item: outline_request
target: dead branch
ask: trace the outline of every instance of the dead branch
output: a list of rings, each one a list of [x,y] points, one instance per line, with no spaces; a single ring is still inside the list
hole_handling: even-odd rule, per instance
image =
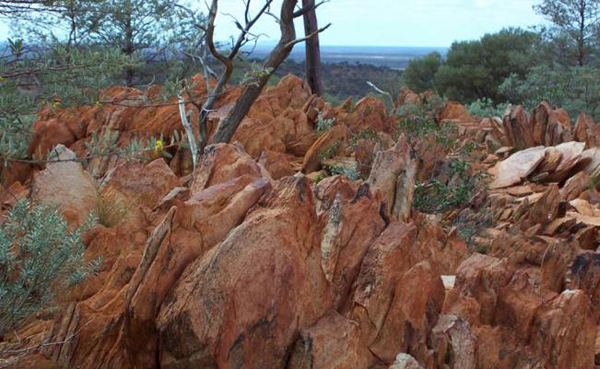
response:
[[[193,169],[195,169],[197,165],[198,157],[198,152],[196,146],[196,141],[195,136],[193,132],[192,126],[187,118],[187,114],[185,105],[185,101],[181,94],[178,94],[179,106],[180,119],[185,130],[188,140],[190,147],[192,158]]]

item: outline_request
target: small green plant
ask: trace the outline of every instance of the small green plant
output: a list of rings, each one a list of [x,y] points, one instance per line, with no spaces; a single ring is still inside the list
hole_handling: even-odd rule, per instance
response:
[[[273,73],[273,68],[265,68],[261,65],[253,61],[250,66],[250,70],[244,74],[240,84],[258,85],[258,81],[265,76]]]
[[[354,167],[349,168],[341,166],[326,166],[325,168],[327,172],[328,172],[330,176],[338,175],[342,175],[353,181],[355,181],[359,179],[359,174],[357,170],[356,165],[352,166]]]
[[[31,315],[51,306],[54,302],[56,294],[83,281],[98,270],[102,261],[97,259],[86,264],[84,256],[84,246],[81,240],[83,233],[93,225],[93,220],[71,232],[68,225],[56,208],[44,204],[34,205],[27,200],[19,200],[10,211],[5,222],[0,225],[0,336],[16,328]]]
[[[323,180],[328,177],[328,174],[324,171],[320,173],[315,180],[316,183],[318,183],[322,181]]]
[[[440,128],[436,121],[437,118],[443,109],[446,103],[443,99],[436,96],[431,98],[427,101],[420,104],[415,104],[409,103],[402,106],[397,109],[396,114],[399,117],[398,128],[409,135],[414,137],[421,136],[430,132],[439,131]]]
[[[475,192],[483,186],[482,180],[484,173],[472,173],[471,164],[463,159],[457,158],[450,166],[447,180],[444,181],[439,178],[434,178],[428,181],[416,185],[413,206],[419,211],[425,213],[442,213],[453,208],[459,207],[467,203]]]
[[[487,98],[482,99],[477,99],[467,106],[469,114],[485,118],[494,116],[503,117],[504,113],[509,103],[501,104],[495,104],[491,99]]]
[[[462,212],[458,217],[455,222],[457,232],[457,236],[465,242],[471,251],[483,254],[487,254],[487,246],[479,242],[479,238],[485,238],[485,229],[494,225],[492,212],[488,211],[488,204],[485,204],[478,209],[473,210],[469,208]]]
[[[316,127],[317,125],[317,132],[321,133],[330,130],[334,124],[336,120],[335,118],[331,118],[327,119],[324,118],[324,114],[320,111],[317,118]]]

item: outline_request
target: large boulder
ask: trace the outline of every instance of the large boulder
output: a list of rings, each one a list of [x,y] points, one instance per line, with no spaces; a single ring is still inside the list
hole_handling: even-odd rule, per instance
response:
[[[46,169],[35,175],[32,186],[31,195],[35,202],[42,202],[58,206],[60,211],[68,222],[75,225],[81,225],[93,214],[98,214],[98,203],[99,197],[95,180],[85,171],[74,153],[61,144],[53,149],[50,161],[47,165]]]

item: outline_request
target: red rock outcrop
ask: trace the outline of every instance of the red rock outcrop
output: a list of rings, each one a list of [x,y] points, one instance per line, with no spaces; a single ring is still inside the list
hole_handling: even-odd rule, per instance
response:
[[[461,105],[448,104],[440,116],[451,140],[458,142],[449,149],[434,135],[419,137],[401,135],[382,101],[367,97],[353,107],[351,100],[335,108],[311,94],[307,84],[290,75],[261,95],[236,133],[233,144],[208,145],[195,172],[191,174],[190,153],[181,146],[164,149],[175,157],[142,162],[116,157],[93,158],[82,166],[74,154],[84,155],[92,133],[119,132],[118,145],[162,134],[167,141],[180,124],[176,105],[153,106],[159,86],[145,92],[122,88],[108,89],[105,95],[119,104],[77,108],[71,117],[66,111],[43,111],[34,128],[39,134],[29,150],[40,154],[62,143],[56,150],[61,161],[38,167],[32,181],[15,182],[0,197],[4,211],[30,192],[34,201],[57,202],[71,224],[81,224],[90,212],[98,212],[102,221],[85,234],[86,258],[104,257],[99,273],[58,297],[59,310],[44,312],[44,319],[33,317],[22,331],[2,337],[0,347],[54,342],[24,357],[32,365],[96,368],[405,368],[409,369],[482,368],[594,368],[600,308],[600,269],[596,250],[600,237],[600,195],[593,180],[600,172],[600,152],[595,146],[595,129],[590,118],[582,115],[572,127],[567,112],[542,104],[529,115],[519,106],[502,118],[487,118],[477,124]],[[442,214],[422,214],[412,208],[415,184],[435,177],[453,187],[460,179],[449,169],[468,150],[473,168],[462,175],[469,177],[478,171],[490,173],[489,189],[477,188],[472,198]],[[225,94],[209,117],[208,131],[211,136],[239,93],[239,88]],[[432,100],[429,93],[418,95],[404,89],[399,98],[401,104],[422,104]],[[318,116],[332,120],[332,129],[317,133]],[[202,99],[204,82],[196,77],[195,91]],[[338,173],[356,171],[356,176],[332,175],[336,166]],[[472,226],[481,232],[466,237]]]
[[[157,321],[163,349],[161,360],[161,367],[200,366],[239,367],[283,367],[287,351],[300,330],[315,324],[322,315],[333,306],[333,296],[319,262],[318,228],[312,193],[305,178],[297,176],[285,179],[261,199],[248,215],[245,221],[231,236],[188,267],[162,306]]]

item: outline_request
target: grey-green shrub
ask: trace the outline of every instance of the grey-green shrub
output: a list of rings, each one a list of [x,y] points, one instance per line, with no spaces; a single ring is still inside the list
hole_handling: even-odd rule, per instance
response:
[[[485,118],[497,116],[502,118],[509,104],[495,104],[491,99],[487,98],[483,98],[481,99],[477,99],[465,107],[469,110],[469,114]]]
[[[53,305],[57,291],[62,291],[81,282],[97,270],[101,262],[100,258],[86,263],[84,256],[84,246],[81,239],[84,232],[93,224],[93,219],[83,226],[71,231],[68,225],[56,208],[46,205],[33,205],[27,200],[19,200],[11,210],[6,219],[0,226],[0,336],[19,327],[29,316]]]

